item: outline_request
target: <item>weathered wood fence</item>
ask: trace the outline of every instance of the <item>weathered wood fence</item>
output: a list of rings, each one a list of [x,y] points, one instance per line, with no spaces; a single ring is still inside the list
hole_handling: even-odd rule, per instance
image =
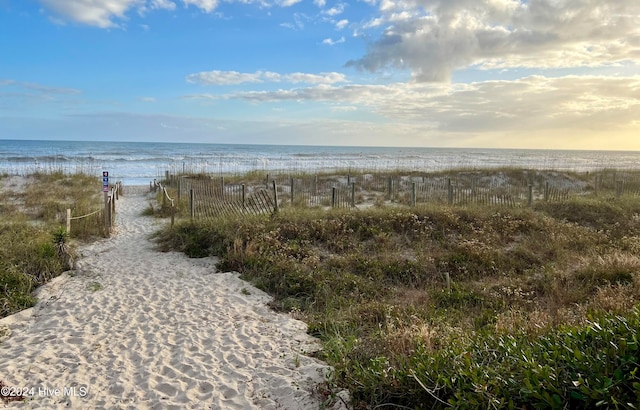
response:
[[[123,186],[121,182],[118,182],[109,188],[109,191],[105,193],[104,207],[88,214],[80,216],[72,216],[72,212],[70,208],[66,208],[66,232],[71,234],[72,221],[83,220],[89,218],[94,218],[96,224],[104,223],[104,236],[109,238],[115,221],[116,203],[123,191]]]
[[[253,176],[244,180],[240,177],[208,176],[204,175],[186,176],[165,175],[166,182],[177,190],[178,200],[189,200],[192,218],[272,213],[285,206],[349,208],[388,204],[415,206],[419,204],[480,205],[519,207],[531,206],[536,201],[563,201],[574,195],[590,193],[597,195],[608,195],[617,198],[623,195],[640,195],[640,172],[603,171],[592,176],[583,175],[579,177],[552,171],[509,170],[498,172],[487,171],[447,173],[426,175],[376,174],[348,175],[304,175],[266,174],[263,179]]]

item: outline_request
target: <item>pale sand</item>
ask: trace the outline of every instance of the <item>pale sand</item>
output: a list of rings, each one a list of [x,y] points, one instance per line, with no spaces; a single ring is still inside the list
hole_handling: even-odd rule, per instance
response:
[[[39,302],[35,307],[0,321],[0,326],[10,330],[0,343],[0,379],[10,386],[34,387],[35,397],[22,403],[11,403],[9,407],[43,408],[186,409],[318,409],[322,400],[315,392],[329,370],[327,365],[303,354],[320,348],[317,341],[305,333],[306,325],[283,314],[275,313],[266,306],[269,296],[238,278],[238,274],[216,272],[214,258],[190,259],[181,253],[158,253],[146,237],[162,223],[140,215],[151,199],[143,194],[147,187],[129,190],[117,203],[117,229],[112,237],[81,248],[76,271],[57,278],[39,290]],[[74,388],[76,395],[64,395],[64,388]]]

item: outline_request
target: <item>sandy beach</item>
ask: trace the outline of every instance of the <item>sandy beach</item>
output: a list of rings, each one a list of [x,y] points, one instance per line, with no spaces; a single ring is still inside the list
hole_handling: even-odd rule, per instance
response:
[[[318,409],[324,399],[316,392],[330,369],[327,365],[304,354],[319,349],[318,341],[306,334],[306,324],[268,309],[269,296],[239,278],[237,273],[217,272],[214,258],[190,259],[182,254],[156,252],[147,237],[164,222],[140,215],[152,199],[146,193],[149,187],[129,187],[117,203],[116,229],[112,237],[80,248],[75,270],[58,277],[39,290],[37,306],[0,320],[0,361],[0,379],[8,386],[27,389],[32,396],[21,402],[8,403],[8,407],[30,408],[197,409]]]

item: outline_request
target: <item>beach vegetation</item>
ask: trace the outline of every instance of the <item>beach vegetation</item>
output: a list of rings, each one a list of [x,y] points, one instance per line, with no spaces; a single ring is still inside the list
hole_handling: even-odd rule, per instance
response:
[[[640,400],[639,358],[640,304],[640,203],[634,198],[620,199],[592,195],[555,203],[539,201],[532,207],[458,206],[434,205],[419,207],[374,207],[358,210],[328,210],[288,207],[271,216],[244,216],[180,222],[155,234],[160,250],[180,250],[193,257],[219,256],[219,269],[239,271],[245,279],[273,296],[272,308],[293,313],[308,323],[309,333],[323,340],[323,349],[316,355],[333,366],[332,386],[349,389],[355,409],[395,406],[401,408],[503,408],[589,408],[595,406],[633,408]]]
[[[0,182],[0,214],[2,218],[0,225],[0,311],[1,318],[34,305],[36,300],[32,292],[39,286],[73,267],[75,241],[99,236],[104,228],[103,222],[97,223],[89,217],[87,221],[73,221],[71,232],[66,232],[66,208],[72,209],[73,215],[89,213],[101,208],[99,179],[85,175],[67,175],[60,172],[48,173],[37,173],[24,178],[24,184],[14,187],[6,183],[12,177],[7,177]]]

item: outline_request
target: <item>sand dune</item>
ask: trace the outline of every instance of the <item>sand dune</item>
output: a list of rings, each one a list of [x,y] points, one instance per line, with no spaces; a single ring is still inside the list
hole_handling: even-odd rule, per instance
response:
[[[33,397],[24,402],[9,405],[26,408],[86,408],[267,409],[318,409],[322,399],[314,392],[329,370],[325,364],[305,355],[319,347],[316,341],[305,333],[306,325],[285,315],[273,312],[266,305],[270,297],[238,278],[237,274],[216,272],[214,258],[190,259],[181,254],[155,252],[146,237],[162,223],[140,215],[149,200],[142,188],[129,189],[117,204],[117,229],[112,237],[81,248],[76,270],[57,278],[39,291],[39,302],[35,307],[0,321],[10,334],[0,344],[0,379],[10,386],[33,388]]]

